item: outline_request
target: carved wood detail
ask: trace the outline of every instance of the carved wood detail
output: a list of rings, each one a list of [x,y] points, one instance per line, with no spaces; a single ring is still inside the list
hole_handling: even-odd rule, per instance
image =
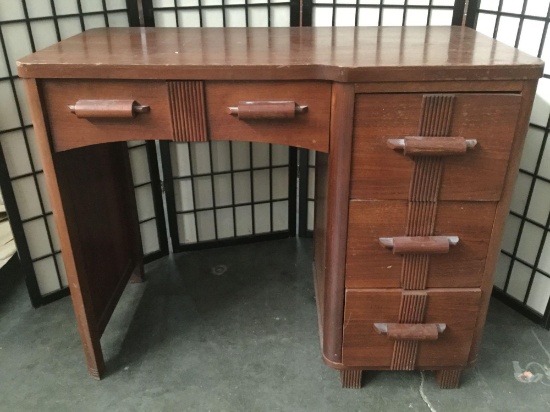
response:
[[[351,370],[341,370],[340,373],[341,383],[343,388],[357,389],[361,389],[362,375],[362,370]]]
[[[426,292],[403,292],[399,312],[399,323],[406,323],[411,324],[422,323],[424,319],[425,311],[428,297]],[[390,368],[393,370],[414,370],[418,348],[418,341],[412,340],[399,340],[394,343],[394,348]]]
[[[409,205],[406,232],[406,236],[429,236],[433,234],[437,210],[437,202],[443,169],[443,160],[441,156],[429,157],[414,157],[414,169],[409,192]],[[454,95],[423,95],[422,112],[418,132],[418,136],[449,136],[450,130],[454,99]],[[428,254],[419,254],[415,255],[404,255],[403,260],[401,279],[401,286],[407,290],[421,290],[426,288],[430,258]]]
[[[445,370],[439,370],[435,372],[436,376],[436,380],[438,383],[441,389],[454,389],[459,387],[460,380],[460,376],[462,371],[461,369],[447,369]]]
[[[207,129],[205,99],[204,86],[204,82],[200,81],[168,81],[168,90],[174,142],[203,142],[207,141]]]

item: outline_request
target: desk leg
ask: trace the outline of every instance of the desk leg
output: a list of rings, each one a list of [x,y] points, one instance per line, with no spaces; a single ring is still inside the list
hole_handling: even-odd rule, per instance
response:
[[[89,373],[96,378],[101,378],[105,368],[100,342],[100,338],[133,271],[137,266],[141,270],[143,256],[127,146],[125,142],[96,145],[62,152],[55,152],[48,132],[45,111],[40,98],[40,86],[33,80],[26,80],[26,84],[34,126],[60,242],[78,326]]]

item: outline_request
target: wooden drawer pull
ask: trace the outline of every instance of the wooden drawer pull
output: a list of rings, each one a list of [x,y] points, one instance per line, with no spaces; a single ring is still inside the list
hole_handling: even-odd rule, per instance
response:
[[[477,140],[473,139],[465,139],[462,137],[439,137],[417,136],[405,136],[407,137],[396,139],[388,139],[387,144],[391,149],[404,151],[404,155],[413,156],[439,156],[460,155],[464,154],[470,149],[477,145]]]
[[[297,105],[294,101],[240,101],[237,106],[227,108],[227,113],[231,115],[236,115],[239,120],[284,119],[294,118],[296,113],[306,113],[309,107]]]
[[[446,323],[428,324],[410,324],[388,323],[374,323],[374,329],[380,334],[387,334],[388,339],[395,340],[415,340],[419,341],[432,340],[437,340],[440,334],[446,329]]]
[[[79,118],[131,118],[140,113],[145,113],[150,111],[150,106],[141,105],[133,100],[79,100],[73,105],[68,105],[69,109],[73,113]]]
[[[456,236],[419,236],[417,237],[403,237],[383,238],[379,238],[379,242],[382,246],[393,250],[393,254],[405,254],[424,253],[439,254],[448,253],[450,246],[455,245],[459,242],[459,238]]]

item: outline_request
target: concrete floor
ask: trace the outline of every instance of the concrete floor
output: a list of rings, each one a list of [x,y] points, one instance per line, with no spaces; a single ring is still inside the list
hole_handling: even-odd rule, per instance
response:
[[[492,302],[479,364],[463,374],[461,389],[439,390],[430,372],[370,372],[361,390],[341,389],[337,373],[321,362],[311,270],[311,241],[282,240],[178,255],[155,262],[147,267],[148,282],[138,285],[129,285],[102,340],[109,373],[100,383],[87,376],[70,299],[64,299],[37,310],[31,309],[23,282],[4,279],[0,294],[0,411],[322,411],[550,411],[550,334],[497,301]],[[524,384],[515,378],[514,361],[524,368],[529,364],[533,382]]]

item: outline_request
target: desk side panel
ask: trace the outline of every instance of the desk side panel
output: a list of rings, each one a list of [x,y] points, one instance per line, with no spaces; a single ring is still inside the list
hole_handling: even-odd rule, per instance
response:
[[[142,269],[142,253],[135,197],[133,192],[128,152],[125,142],[92,146],[61,153],[55,153],[47,120],[48,114],[43,103],[43,92],[35,79],[26,80],[27,92],[50,199],[59,237],[81,340],[85,354],[88,370],[93,377],[100,378],[105,368],[100,342],[101,335],[131,274]]]

